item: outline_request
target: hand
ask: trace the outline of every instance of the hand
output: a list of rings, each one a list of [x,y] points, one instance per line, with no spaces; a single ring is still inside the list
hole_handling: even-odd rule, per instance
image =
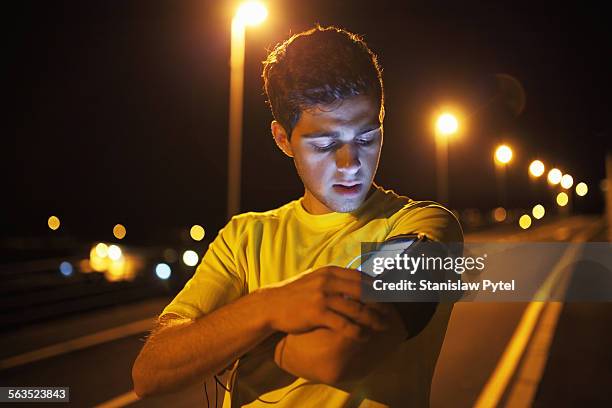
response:
[[[350,338],[361,339],[366,336],[369,330],[382,331],[387,327],[385,316],[387,311],[383,304],[366,304],[360,301],[362,280],[369,278],[356,270],[343,268],[335,266],[326,266],[313,271],[304,272],[296,277],[273,286],[262,289],[265,299],[266,308],[271,325],[274,330],[294,334],[299,334],[319,328],[328,328]]]

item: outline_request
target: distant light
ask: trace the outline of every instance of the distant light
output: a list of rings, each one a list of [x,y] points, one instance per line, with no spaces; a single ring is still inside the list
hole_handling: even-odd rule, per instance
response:
[[[556,201],[558,205],[562,207],[568,204],[569,199],[568,195],[564,192],[560,192],[556,197]]]
[[[538,204],[533,207],[532,212],[533,217],[537,219],[541,219],[545,214],[545,208],[540,204]]]
[[[507,216],[507,212],[505,208],[501,207],[498,207],[494,209],[493,213],[493,217],[496,222],[502,222],[506,220]]]
[[[192,239],[196,241],[200,241],[204,238],[205,234],[205,231],[203,227],[199,225],[193,225],[190,230],[190,235]]]
[[[184,263],[189,266],[194,266],[198,264],[199,258],[196,252],[195,252],[191,250],[186,250],[183,254],[182,258]]]
[[[160,263],[156,265],[155,271],[157,276],[161,279],[165,280],[169,278],[171,274],[171,270],[170,266],[164,263]]]
[[[545,167],[542,161],[539,160],[535,160],[530,164],[529,169],[530,174],[534,176],[535,177],[539,177],[544,173],[545,169]]]
[[[586,195],[588,191],[588,187],[586,183],[582,182],[581,182],[577,184],[575,189],[578,196],[584,196]]]
[[[509,146],[505,145],[501,145],[496,149],[495,154],[495,160],[499,163],[506,164],[510,162],[512,158],[513,154],[512,150]]]
[[[108,248],[108,257],[112,260],[116,261],[120,259],[122,255],[122,252],[119,246],[115,245],[110,245]]]
[[[73,267],[70,262],[64,261],[62,261],[59,267],[61,274],[67,277],[72,275],[73,273]]]
[[[562,173],[559,169],[555,168],[554,168],[549,171],[547,178],[548,182],[552,185],[556,185],[560,183],[562,178]]]
[[[531,218],[529,215],[525,214],[521,216],[519,220],[519,224],[522,229],[528,229],[531,225]]]
[[[268,12],[265,6],[261,2],[255,1],[249,1],[240,5],[237,11],[236,16],[237,21],[245,25],[257,25],[261,23],[266,19]]]
[[[108,246],[104,243],[98,243],[95,248],[95,252],[98,257],[100,258],[104,258],[108,256],[108,250],[109,250]]]
[[[52,230],[57,230],[60,226],[60,221],[58,217],[54,216],[50,216],[48,219],[48,227]]]
[[[567,174],[566,174],[562,176],[561,182],[560,182],[562,187],[565,189],[569,189],[572,187],[573,183],[573,178],[571,175]]]
[[[113,229],[113,235],[118,239],[123,239],[126,235],[126,227],[121,224],[116,224]]]
[[[176,250],[169,248],[168,248],[163,251],[163,257],[166,262],[173,263],[177,261],[178,259],[178,254]]]
[[[449,113],[445,113],[440,115],[436,123],[436,128],[439,135],[448,136],[456,132],[458,128],[458,122],[454,115]]]

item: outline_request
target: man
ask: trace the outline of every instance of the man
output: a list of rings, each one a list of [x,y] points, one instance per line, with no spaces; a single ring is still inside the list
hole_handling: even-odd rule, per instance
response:
[[[355,406],[427,406],[432,376],[452,306],[448,304],[417,304],[407,309],[388,303],[367,303],[360,301],[362,276],[351,262],[360,252],[361,242],[380,242],[406,234],[423,234],[435,242],[462,242],[462,229],[449,211],[432,202],[415,202],[373,184],[383,141],[384,96],[381,72],[375,56],[360,38],[342,29],[315,27],[278,45],[263,64],[265,88],[274,118],[270,127],[275,141],[282,152],[292,158],[305,190],[302,198],[265,213],[246,213],[233,217],[210,246],[191,280],[161,314],[158,326],[144,346],[133,367],[135,393],[144,396],[172,390],[211,378],[224,370],[229,374],[223,387],[229,391],[222,406],[342,407]]]

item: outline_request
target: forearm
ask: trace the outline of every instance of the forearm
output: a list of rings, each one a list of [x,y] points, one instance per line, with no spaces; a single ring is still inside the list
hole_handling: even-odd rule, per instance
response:
[[[279,367],[293,375],[330,385],[358,381],[368,374],[406,338],[406,331],[401,322],[398,313],[394,312],[388,329],[384,331],[371,332],[369,336],[361,341],[350,339],[333,330],[327,329],[318,329],[302,334],[287,335],[277,346],[275,352],[275,362]]]
[[[293,375],[315,381],[333,385],[345,384],[358,381],[368,374],[399,344],[398,339],[384,334],[379,334],[365,342],[356,342],[339,335],[329,330],[322,330],[300,335],[287,335],[282,356],[278,354],[276,361],[281,368]]]
[[[168,328],[153,336],[145,345],[135,362],[132,372],[136,394],[142,396],[170,391],[197,381],[206,379],[220,371],[273,333],[266,316],[265,300],[260,292],[254,292],[197,320],[190,324]]]

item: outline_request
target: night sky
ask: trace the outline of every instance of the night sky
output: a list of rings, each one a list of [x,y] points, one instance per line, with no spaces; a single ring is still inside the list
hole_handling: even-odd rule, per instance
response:
[[[110,239],[112,226],[120,221],[128,227],[128,243],[158,243],[172,240],[178,230],[199,222],[212,235],[225,223],[227,134],[229,79],[229,26],[235,3],[223,1],[126,1],[25,1],[5,11],[5,102],[7,151],[3,149],[2,237],[47,235],[46,219],[53,213],[61,218],[63,232],[82,239]],[[509,167],[508,206],[529,208],[539,199],[552,196],[543,185],[528,187],[527,166],[535,157],[573,174],[575,182],[586,181],[591,189],[581,210],[602,211],[599,181],[605,177],[604,158],[610,147],[610,42],[607,13],[594,7],[548,3],[393,2],[381,1],[270,1],[268,19],[262,26],[248,29],[245,82],[242,211],[261,211],[274,208],[300,196],[304,192],[290,160],[275,148],[269,129],[271,116],[262,91],[261,64],[267,50],[293,33],[312,27],[316,23],[339,26],[363,35],[383,65],[386,97],[385,139],[377,183],[415,199],[435,199],[435,171],[432,115],[442,106],[457,106],[465,116],[462,133],[450,145],[450,207],[490,209],[498,205],[492,152],[497,143],[508,142],[514,149],[515,159]],[[520,107],[522,87],[526,100]]]

